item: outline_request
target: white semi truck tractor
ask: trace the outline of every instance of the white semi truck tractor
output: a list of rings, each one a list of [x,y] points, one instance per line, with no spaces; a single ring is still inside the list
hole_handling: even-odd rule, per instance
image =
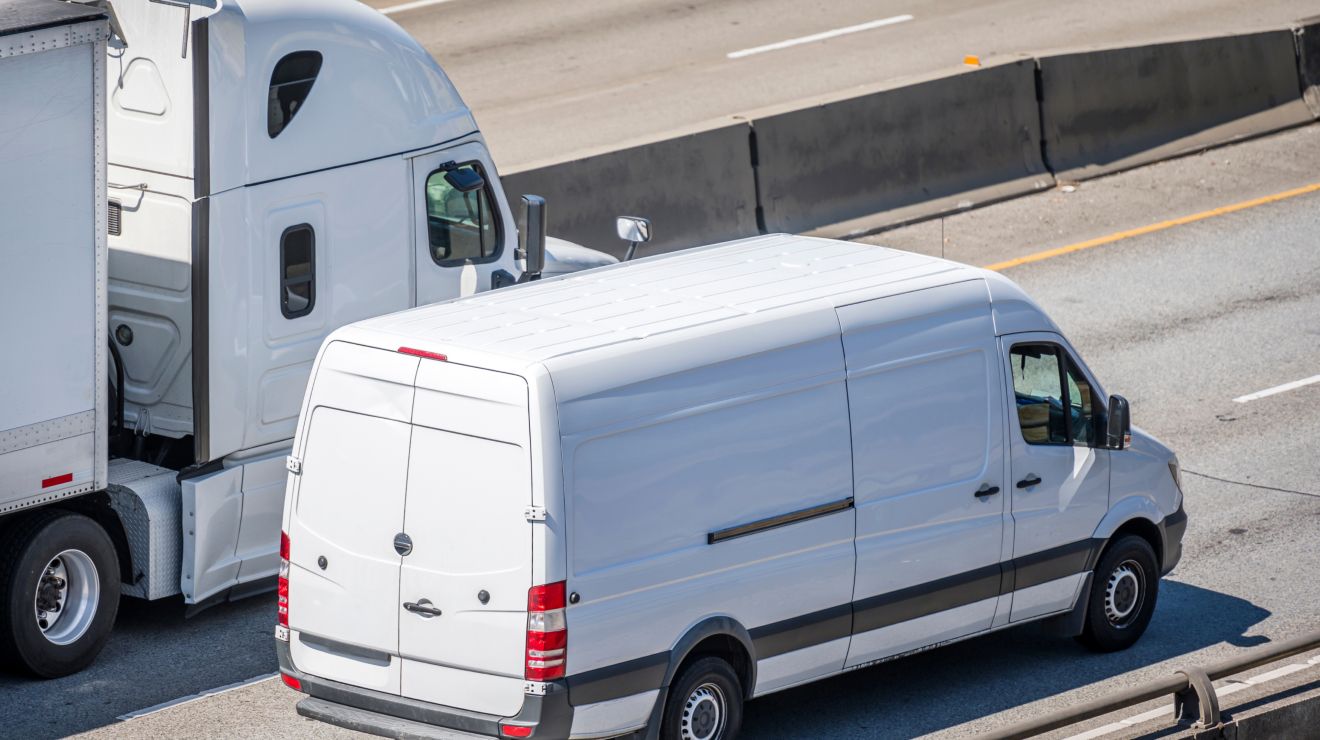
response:
[[[519,227],[473,116],[441,68],[418,43],[390,20],[354,0],[121,0],[74,3],[57,0],[0,0],[0,589],[0,657],[45,678],[66,675],[89,665],[108,638],[121,594],[150,600],[180,595],[191,608],[274,588],[287,457],[310,369],[321,340],[335,328],[364,318],[615,260],[601,253],[544,237],[544,202],[524,196]]]

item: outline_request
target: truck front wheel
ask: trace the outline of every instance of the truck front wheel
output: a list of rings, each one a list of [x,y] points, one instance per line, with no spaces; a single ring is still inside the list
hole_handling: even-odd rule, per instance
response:
[[[79,672],[95,659],[107,641],[117,613],[120,591],[120,580],[116,550],[108,534],[92,519],[79,514],[54,510],[38,512],[15,527],[0,548],[0,651],[7,663],[19,665],[41,678],[55,678]]]

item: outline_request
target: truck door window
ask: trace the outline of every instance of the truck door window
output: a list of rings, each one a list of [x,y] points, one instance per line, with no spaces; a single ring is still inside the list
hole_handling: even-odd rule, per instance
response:
[[[484,172],[477,162],[461,164],[458,169],[470,169],[487,182],[481,188],[463,193],[445,179],[446,169],[437,170],[429,175],[425,186],[429,247],[433,261],[442,266],[495,260],[498,256],[500,241],[498,213],[492,206],[494,199]]]
[[[307,315],[312,311],[315,301],[315,240],[313,228],[308,223],[290,227],[283,232],[280,243],[281,293],[281,311],[286,318],[291,319]]]
[[[1065,445],[1070,443],[1068,426],[1065,422],[1066,402],[1060,353],[1058,347],[1042,344],[1015,345],[1010,352],[1011,369],[1020,429],[1024,439],[1028,444],[1051,445]]]

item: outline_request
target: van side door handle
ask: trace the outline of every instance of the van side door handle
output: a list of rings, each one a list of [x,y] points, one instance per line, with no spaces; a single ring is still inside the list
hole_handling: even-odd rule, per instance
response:
[[[423,599],[419,602],[404,602],[402,607],[411,612],[426,617],[433,617],[440,616],[443,612],[438,608],[434,607],[428,599]]]
[[[1042,481],[1040,477],[1034,474],[1029,474],[1027,477],[1017,482],[1017,488],[1022,489],[1040,484]]]
[[[976,497],[981,498],[988,497],[999,493],[1000,489],[998,486],[989,486],[989,484],[983,484],[981,488],[974,493]]]

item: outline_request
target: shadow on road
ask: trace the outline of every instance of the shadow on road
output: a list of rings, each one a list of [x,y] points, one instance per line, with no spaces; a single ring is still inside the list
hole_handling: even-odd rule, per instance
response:
[[[1264,636],[1247,636],[1246,631],[1269,616],[1270,612],[1234,596],[1177,582],[1163,580],[1156,612],[1145,636],[1130,650],[1108,654],[1094,654],[1070,639],[1051,636],[1039,625],[1025,625],[783,692],[749,703],[744,717],[745,736],[756,738],[802,737],[807,725],[818,722],[817,735],[839,738],[909,737],[934,732],[1221,643],[1246,648],[1269,641]]]

